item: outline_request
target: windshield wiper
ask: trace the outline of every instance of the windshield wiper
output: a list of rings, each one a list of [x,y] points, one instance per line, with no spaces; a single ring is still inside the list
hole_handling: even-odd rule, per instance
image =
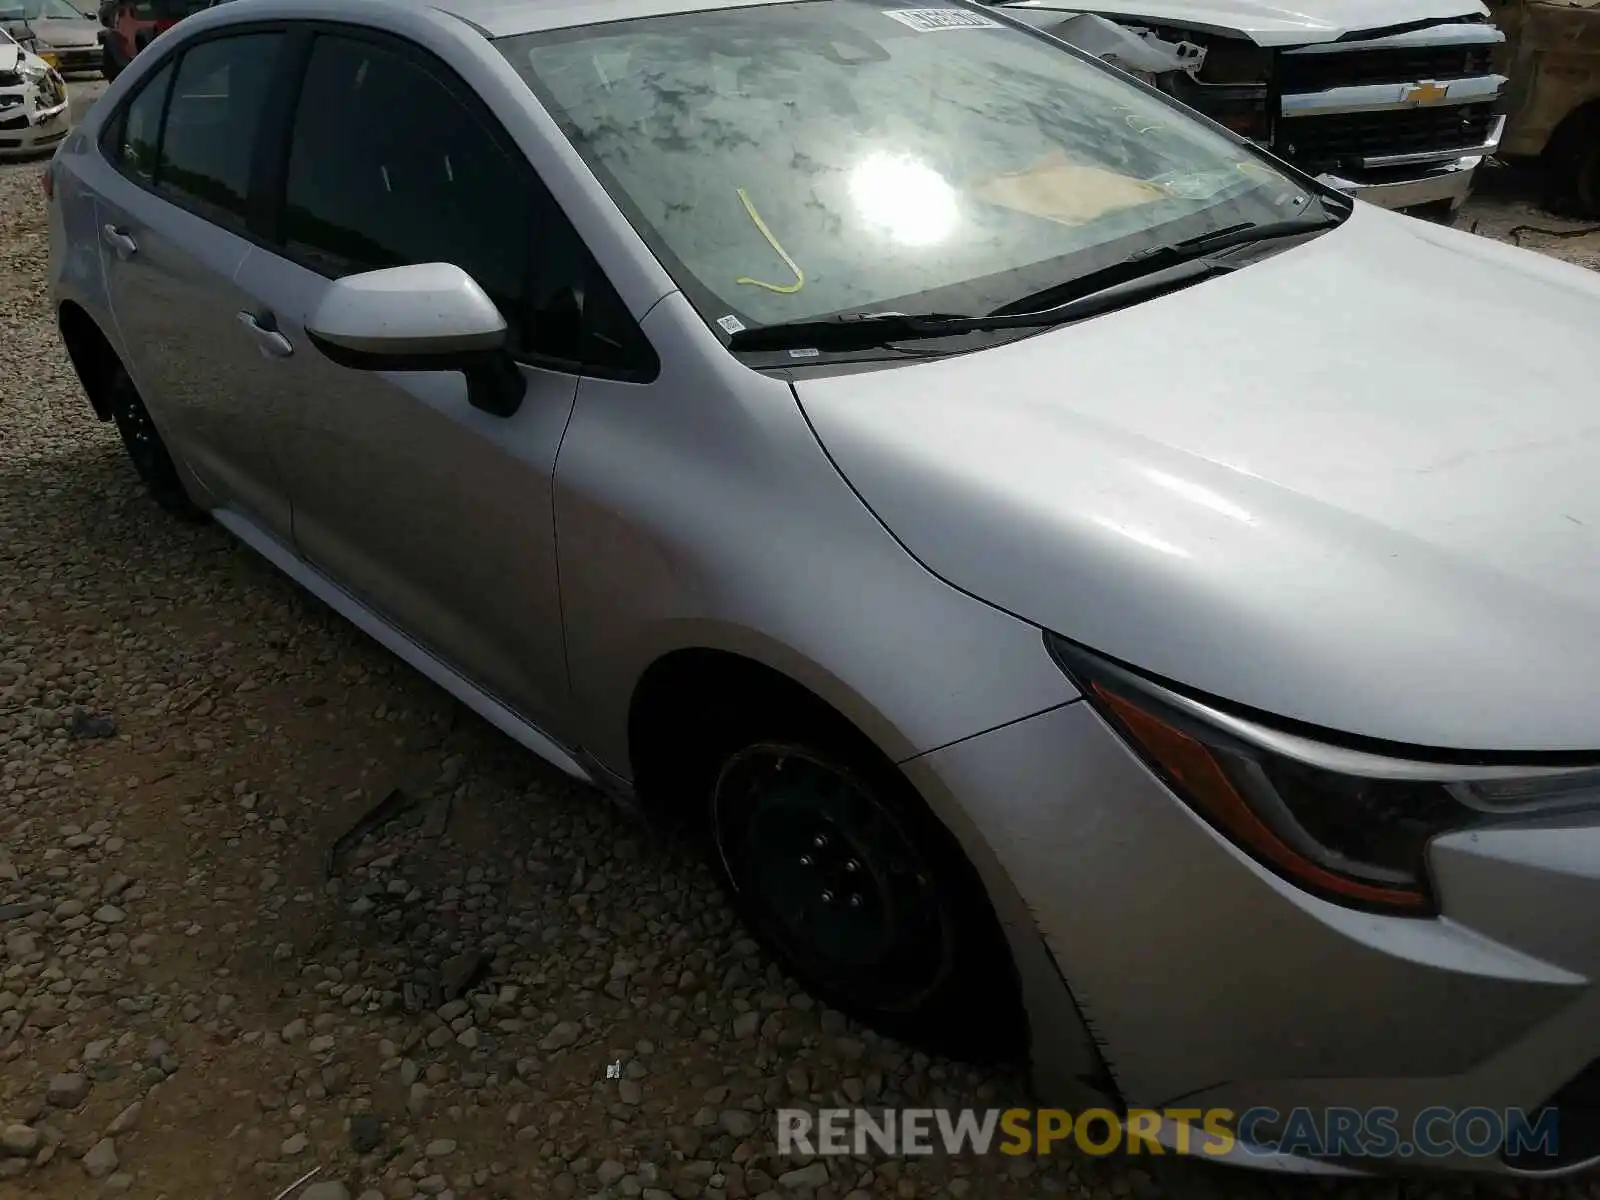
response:
[[[895,312],[846,313],[823,318],[744,329],[731,335],[727,346],[733,351],[770,351],[800,349],[846,351],[874,348],[892,342],[1064,324],[1108,312],[1234,269],[1234,264],[1199,258],[1161,266],[1138,278],[1104,286],[1051,307],[1023,312],[998,311],[984,316],[941,313],[907,314]]]
[[[1187,255],[1212,253],[1237,246],[1315,232],[1341,224],[1343,216],[1325,212],[1318,216],[1296,218],[1259,224],[1247,223],[1230,226],[1170,244],[1171,248]]]
[[[1326,214],[1315,218],[1304,217],[1265,224],[1243,223],[1232,225],[1201,235],[1141,250],[1123,259],[1075,278],[1023,296],[996,309],[991,315],[1003,315],[1037,310],[1043,306],[1060,306],[1143,277],[1241,245],[1319,231],[1337,225],[1342,218]]]

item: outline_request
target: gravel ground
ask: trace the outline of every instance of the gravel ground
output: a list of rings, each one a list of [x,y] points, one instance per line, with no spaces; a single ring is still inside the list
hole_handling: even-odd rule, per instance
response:
[[[1376,1197],[1474,1195],[1473,1185],[1365,1184],[1338,1189],[1172,1162],[778,1159],[770,1140],[772,1109],[783,1104],[997,1105],[1023,1097],[1016,1076],[931,1059],[876,1036],[810,1000],[743,936],[699,863],[518,749],[212,527],[174,524],[142,496],[111,428],[94,422],[55,336],[44,293],[46,230],[37,163],[0,168],[0,523],[0,1197],[271,1197],[316,1166],[305,1200],[498,1197],[815,1198],[1227,1195]],[[330,883],[324,859],[341,831],[396,788],[411,806],[351,851]],[[1566,228],[1500,196],[1476,204],[1467,218],[1503,234],[1518,224]],[[1600,240],[1533,235],[1528,244],[1600,263]],[[1572,1183],[1540,1189],[1476,1188],[1487,1195],[1589,1195]]]
[[[1525,197],[1538,194],[1538,181],[1531,172],[1491,163],[1490,168],[1480,174],[1476,192],[1456,218],[1458,227],[1513,243],[1600,271],[1600,223],[1574,221],[1550,216]]]

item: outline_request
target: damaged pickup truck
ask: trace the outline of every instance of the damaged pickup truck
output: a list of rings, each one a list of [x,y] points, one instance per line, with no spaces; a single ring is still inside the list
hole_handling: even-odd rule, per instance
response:
[[[1469,194],[1476,168],[1497,150],[1504,126],[1501,98],[1508,79],[1494,70],[1504,35],[1489,19],[1488,9],[1476,0],[1297,0],[1292,6],[1256,0],[1094,0],[1092,10],[1060,0],[997,0],[991,5],[1138,76],[1334,187],[1389,208],[1447,219]]]
[[[1600,219],[1600,0],[1494,0],[1494,20],[1507,36],[1503,69],[1513,79],[1507,104],[1508,124],[1501,154],[1511,158],[1542,158],[1546,169],[1545,207],[1561,215]]]

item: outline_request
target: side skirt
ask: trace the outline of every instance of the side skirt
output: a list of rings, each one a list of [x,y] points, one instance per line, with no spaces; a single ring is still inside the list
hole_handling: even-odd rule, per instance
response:
[[[384,619],[247,517],[227,509],[214,509],[211,515],[215,521],[305,589],[408,664],[520,744],[575,779],[596,787],[600,783],[578,760],[574,753],[534,726]]]

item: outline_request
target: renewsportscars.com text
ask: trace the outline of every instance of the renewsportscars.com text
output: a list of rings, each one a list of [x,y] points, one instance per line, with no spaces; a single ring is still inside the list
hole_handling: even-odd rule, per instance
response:
[[[1422,1158],[1554,1155],[1558,1153],[1559,1116],[1554,1108],[1536,1111],[1437,1107],[1423,1110],[1408,1122],[1393,1108],[1269,1109],[1129,1109],[1124,1119],[1107,1108],[1073,1111],[1062,1109],[779,1109],[776,1117],[779,1154],[856,1155],[976,1154],[1045,1155],[1069,1150],[1094,1156],[1188,1154],[1221,1157],[1237,1151],[1255,1155],[1285,1153],[1317,1158]]]

